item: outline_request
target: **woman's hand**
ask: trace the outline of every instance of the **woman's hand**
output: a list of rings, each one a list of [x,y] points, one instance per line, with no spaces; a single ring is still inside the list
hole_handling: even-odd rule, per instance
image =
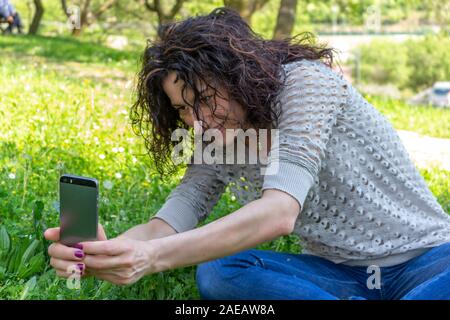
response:
[[[84,254],[86,254],[83,261],[86,267],[86,274],[92,275],[100,279],[106,280],[115,284],[122,285],[132,284],[138,281],[141,277],[154,272],[154,268],[152,264],[154,260],[154,256],[150,241],[143,241],[129,238],[122,236],[105,241],[96,241],[82,242]]]
[[[84,271],[85,267],[83,260],[85,256],[82,245],[78,244],[73,247],[66,246],[59,242],[60,238],[60,227],[45,229],[44,236],[47,240],[55,242],[48,247],[48,253],[51,258],[50,260],[50,264],[55,270],[57,275],[66,278],[70,277],[77,268],[82,275],[87,275]],[[106,241],[107,237],[101,224],[98,224],[98,237],[99,241]]]

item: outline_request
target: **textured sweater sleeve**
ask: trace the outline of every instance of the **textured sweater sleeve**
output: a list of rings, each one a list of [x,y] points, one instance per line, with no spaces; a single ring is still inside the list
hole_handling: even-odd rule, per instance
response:
[[[281,109],[278,125],[278,137],[272,145],[268,160],[268,165],[262,189],[278,189],[291,195],[297,200],[302,208],[308,192],[318,175],[326,152],[326,146],[330,138],[332,127],[336,122],[340,112],[347,99],[347,86],[345,80],[322,63],[317,61],[303,60],[286,65],[286,81],[284,89],[280,92],[278,105]]]
[[[225,188],[225,184],[220,177],[221,166],[202,162],[201,164],[194,164],[191,157],[191,163],[187,165],[187,168],[181,182],[170,193],[161,209],[150,219],[159,218],[163,220],[173,227],[178,232],[183,232],[195,228],[197,224],[205,219],[209,214],[214,206],[220,198]]]

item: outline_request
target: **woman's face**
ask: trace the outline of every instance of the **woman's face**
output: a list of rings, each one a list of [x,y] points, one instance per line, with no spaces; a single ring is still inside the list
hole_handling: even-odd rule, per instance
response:
[[[181,79],[176,79],[176,71],[170,71],[163,81],[163,88],[166,94],[169,98],[173,107],[178,110],[181,118],[189,127],[194,127],[194,121],[198,121],[202,120],[206,123],[202,126],[207,129],[217,128],[221,131],[223,144],[225,145],[234,141],[234,135],[228,134],[228,140],[225,129],[246,129],[244,124],[245,116],[245,111],[241,105],[234,100],[230,100],[227,92],[220,87],[216,88],[217,93],[214,97],[214,89],[206,86],[206,84],[198,84],[197,90],[200,92],[204,91],[202,95],[208,101],[199,101],[199,109],[200,119],[196,119],[194,109],[184,102],[186,99],[192,106],[194,102],[194,93],[192,89],[187,86],[184,95],[184,100],[182,95],[182,89],[185,82]]]

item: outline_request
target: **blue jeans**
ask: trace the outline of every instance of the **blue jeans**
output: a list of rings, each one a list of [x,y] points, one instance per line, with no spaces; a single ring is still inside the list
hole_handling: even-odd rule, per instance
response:
[[[199,264],[197,268],[196,279],[201,299],[258,300],[292,299],[301,300],[434,300],[450,299],[450,242],[432,248],[424,253],[403,263],[387,267],[380,267],[378,271],[379,277],[378,285],[374,277],[376,273],[366,267],[337,264],[326,259],[307,254],[284,253],[273,251],[250,249],[229,256]]]
[[[12,24],[10,22],[6,30],[7,33],[11,33],[13,32],[13,28],[17,28],[18,32],[21,33],[22,33],[23,24],[22,24],[20,16],[17,12],[12,15],[14,19]],[[0,15],[0,18],[6,19],[7,17]]]

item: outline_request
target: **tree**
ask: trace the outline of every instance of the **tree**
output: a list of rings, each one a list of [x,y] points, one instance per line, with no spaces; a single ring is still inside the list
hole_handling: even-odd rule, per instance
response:
[[[147,10],[154,12],[157,14],[158,20],[159,25],[167,23],[174,21],[175,16],[180,10],[185,0],[176,0],[175,4],[166,13],[165,11],[160,0],[153,0],[150,4],[150,0],[141,0],[144,4]]]
[[[72,34],[77,36],[77,35],[81,34],[82,29],[86,26],[91,24],[98,19],[108,10],[115,4],[117,0],[107,0],[95,8],[92,8],[92,0],[80,0],[77,2],[79,11],[74,14],[76,15],[80,15],[75,17],[71,16],[75,13],[69,11],[66,0],[61,0],[61,5],[64,12],[69,19],[75,18],[77,23],[73,23]]]
[[[224,5],[233,9],[237,11],[243,19],[247,21],[247,23],[251,24],[251,18],[254,13],[264,7],[265,4],[268,3],[268,0],[224,0]]]
[[[448,27],[450,24],[450,1],[434,0],[430,0],[423,3],[424,8],[426,12],[426,17],[428,21],[438,25],[442,28]]]
[[[36,34],[39,28],[42,17],[44,12],[44,8],[41,0],[34,0],[35,11],[33,17],[29,30],[28,34]]]
[[[274,39],[281,39],[286,38],[290,36],[294,27],[296,15],[297,0],[281,0],[280,6],[279,10],[275,29],[274,34]]]

